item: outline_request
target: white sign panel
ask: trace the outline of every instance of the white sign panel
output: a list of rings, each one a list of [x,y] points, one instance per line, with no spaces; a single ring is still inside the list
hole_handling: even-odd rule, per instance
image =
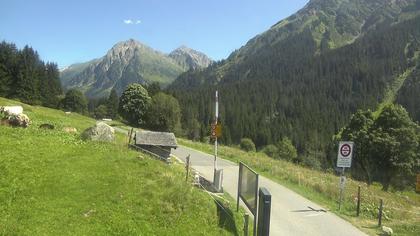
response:
[[[353,152],[353,147],[354,143],[352,142],[340,142],[339,145],[337,163],[337,167],[344,167],[348,168],[351,167],[351,164]]]

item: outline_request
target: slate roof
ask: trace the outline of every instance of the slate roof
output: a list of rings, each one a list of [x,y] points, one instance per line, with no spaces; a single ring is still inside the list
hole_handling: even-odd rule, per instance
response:
[[[177,142],[174,134],[172,133],[161,132],[143,131],[137,131],[136,134],[136,145],[145,145],[160,146],[164,146],[168,147],[177,148]]]

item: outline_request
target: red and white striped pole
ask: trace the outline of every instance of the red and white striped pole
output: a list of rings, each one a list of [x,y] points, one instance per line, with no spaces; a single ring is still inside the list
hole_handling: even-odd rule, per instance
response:
[[[214,163],[214,181],[216,180],[215,177],[216,179],[217,162],[217,158],[218,146],[217,133],[215,136],[215,146]],[[217,128],[218,118],[218,111],[219,113],[218,106],[218,92],[216,89],[215,98],[215,121],[214,126],[215,124],[215,129]]]

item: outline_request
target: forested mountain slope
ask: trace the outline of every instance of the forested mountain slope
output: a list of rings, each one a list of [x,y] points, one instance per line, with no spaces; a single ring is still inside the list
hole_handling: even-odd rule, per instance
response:
[[[228,143],[237,142],[244,137],[251,137],[258,146],[276,142],[285,136],[290,137],[300,152],[318,151],[323,150],[332,137],[348,120],[351,114],[358,109],[374,109],[384,100],[386,93],[397,78],[408,70],[415,72],[420,35],[419,1],[373,1],[317,0],[311,2],[303,9],[296,14],[280,22],[264,33],[251,40],[226,60],[213,64],[204,70],[184,73],[171,85],[170,90],[178,98],[183,109],[183,125],[188,130],[199,130],[202,137],[208,135],[209,124],[212,120],[213,108],[212,102],[214,90],[219,89],[221,105],[221,121],[224,125],[222,142]],[[319,32],[323,32],[321,38]]]

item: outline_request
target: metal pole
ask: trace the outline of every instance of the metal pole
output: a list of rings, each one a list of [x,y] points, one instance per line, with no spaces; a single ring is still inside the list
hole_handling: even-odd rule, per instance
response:
[[[249,220],[249,215],[246,213],[245,212],[244,219],[244,236],[248,236],[248,232]]]
[[[383,204],[383,199],[380,199],[379,215],[378,224],[379,228],[382,224],[382,220]]]
[[[340,189],[339,204],[339,211],[341,211],[341,208],[343,196],[344,186],[342,188],[341,185],[342,176],[344,176],[345,167],[343,167],[342,172],[340,176]]]
[[[256,203],[254,217],[254,221],[253,236],[257,236],[257,226],[258,210],[258,193],[259,185],[258,183],[259,177],[258,173],[256,176],[256,190],[255,199]]]
[[[357,203],[357,216],[359,216],[360,212],[360,206],[361,198],[360,200],[361,191],[361,187],[359,184],[358,188]]]
[[[242,164],[243,163],[239,162],[239,166],[238,179],[238,185],[237,200],[237,213],[239,210],[239,204],[240,198],[241,184],[242,180],[241,182]]]
[[[217,159],[218,145],[217,135],[216,134],[215,141],[215,146],[214,163],[214,175],[213,182],[215,182],[216,178],[217,163]],[[215,98],[215,127],[217,127],[218,117],[218,92],[216,89]]]

